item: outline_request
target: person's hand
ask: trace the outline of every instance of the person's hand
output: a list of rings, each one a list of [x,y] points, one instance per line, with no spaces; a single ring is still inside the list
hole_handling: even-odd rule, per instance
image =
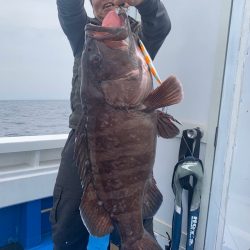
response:
[[[142,3],[144,0],[115,0],[115,5],[121,6],[119,5],[124,5],[124,7],[132,6],[136,6]]]

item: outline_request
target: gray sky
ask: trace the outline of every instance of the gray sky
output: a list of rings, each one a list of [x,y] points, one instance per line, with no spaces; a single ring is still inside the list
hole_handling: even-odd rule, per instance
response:
[[[56,0],[0,0],[1,11],[0,20],[0,92],[0,100],[13,99],[69,99],[71,84],[73,57],[69,43],[62,31],[57,18]],[[87,3],[86,7],[90,15],[92,15],[91,6]]]

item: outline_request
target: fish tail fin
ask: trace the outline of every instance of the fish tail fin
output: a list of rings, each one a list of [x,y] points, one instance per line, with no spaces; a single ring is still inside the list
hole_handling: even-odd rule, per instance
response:
[[[179,80],[174,76],[171,76],[165,80],[162,84],[150,93],[144,101],[143,104],[146,106],[144,110],[146,111],[150,111],[163,107],[168,106],[179,103],[182,99],[183,97],[183,93],[182,86]]]
[[[161,246],[158,243],[145,229],[143,235],[143,236],[132,244],[125,244],[127,243],[122,244],[122,246],[121,250],[136,250],[140,249],[147,250],[162,250]]]
[[[182,124],[179,122],[170,115],[160,111],[157,111],[157,131],[158,135],[164,138],[172,138],[179,134],[179,128],[172,122],[175,122],[179,124]]]

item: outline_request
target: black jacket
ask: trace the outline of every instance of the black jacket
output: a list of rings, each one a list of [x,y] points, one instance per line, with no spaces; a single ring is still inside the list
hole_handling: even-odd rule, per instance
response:
[[[57,0],[58,14],[60,23],[64,32],[68,38],[75,58],[73,70],[72,88],[70,100],[72,112],[69,119],[69,127],[75,129],[82,113],[80,97],[80,89],[81,77],[80,60],[84,44],[85,35],[84,30],[85,25],[90,22],[99,22],[95,19],[92,19],[88,17],[84,8],[84,0]],[[137,29],[139,36],[149,53],[152,59],[153,59],[158,51],[169,32],[171,27],[171,23],[166,10],[163,4],[160,0],[144,0],[140,5],[136,6],[141,16],[141,23],[139,29]]]

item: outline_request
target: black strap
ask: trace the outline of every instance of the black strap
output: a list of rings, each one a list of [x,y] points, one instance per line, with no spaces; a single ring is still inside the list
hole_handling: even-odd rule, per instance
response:
[[[200,147],[200,143],[202,135],[202,134],[199,128],[197,128],[193,129],[197,134],[195,138],[191,138],[187,135],[189,130],[183,130],[180,146],[179,150],[178,163],[175,165],[173,177],[174,175],[176,170],[179,165],[180,164],[184,161],[189,160],[197,160],[199,159]],[[190,184],[190,179],[189,177],[185,177],[179,180],[182,187],[183,188],[191,192],[192,195],[193,186],[197,183],[196,182],[195,178],[193,178],[193,185]],[[172,188],[173,186],[173,178],[172,180]],[[191,198],[188,199],[191,200]],[[188,196],[191,197],[193,196]]]
[[[190,156],[191,157],[199,158],[200,148],[200,143],[202,135],[202,134],[199,128],[192,129],[195,130],[197,134],[195,138],[190,138],[188,135],[188,131],[190,130],[184,130],[182,136],[180,145],[179,154],[178,160],[180,161]]]
[[[202,136],[202,132],[199,128],[195,128],[193,129],[196,134],[196,136],[194,137],[190,137],[187,133],[191,130],[183,130],[180,146],[179,151],[178,162],[175,166],[172,181],[172,189],[174,185],[174,177],[177,167],[184,162],[188,160],[197,161],[201,161],[199,160],[200,148],[200,144]],[[180,179],[179,180],[182,187],[184,189],[188,190],[188,209],[190,209],[193,193],[194,187],[197,183],[197,179],[193,176],[193,181],[194,182],[190,183],[191,179],[191,176],[187,176]],[[166,250],[171,249],[171,242],[170,240],[169,248],[165,248],[168,249]]]
[[[179,155],[179,163],[183,161],[192,159],[193,160],[197,160],[199,159],[200,147],[200,143],[202,135],[202,134],[199,128],[193,128],[194,132],[196,132],[196,136],[194,138],[190,138],[188,135],[189,130],[184,130],[183,133],[180,146]],[[188,190],[188,208],[190,208],[193,194],[193,189],[196,184],[197,180],[193,176],[193,183],[190,183],[192,177],[188,176],[183,178],[180,181],[181,185],[184,189]]]
[[[193,151],[193,155],[195,158],[199,158],[200,151],[200,147],[202,135],[202,131],[201,133],[200,129],[196,128],[197,135],[195,139],[195,146]]]

